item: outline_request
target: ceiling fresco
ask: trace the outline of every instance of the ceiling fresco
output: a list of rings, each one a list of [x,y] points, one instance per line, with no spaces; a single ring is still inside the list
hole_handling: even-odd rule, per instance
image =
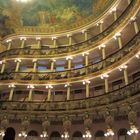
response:
[[[0,35],[3,36],[14,32],[14,29],[21,27],[26,27],[26,26],[30,27],[43,26],[47,28],[58,28],[62,27],[68,29],[69,27],[70,29],[72,24],[76,24],[77,22],[81,22],[87,18],[91,17],[94,19],[100,16],[115,0],[30,0],[30,2],[26,3],[22,3],[18,2],[15,0],[0,0]]]

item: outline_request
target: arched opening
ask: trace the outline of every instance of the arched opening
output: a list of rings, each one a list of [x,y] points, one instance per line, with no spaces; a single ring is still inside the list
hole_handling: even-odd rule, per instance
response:
[[[104,131],[100,130],[96,132],[95,135],[95,140],[105,140],[104,133]]]
[[[82,137],[82,133],[79,131],[77,131],[73,133],[72,138],[74,140],[80,140]]]
[[[118,140],[128,140],[127,129],[123,128],[119,130],[118,133]]]
[[[37,140],[39,135],[38,136],[38,132],[34,130],[32,130],[28,132],[27,137],[28,135],[27,140]]]
[[[50,136],[50,140],[59,140],[61,137],[60,133],[57,131],[53,131]]]
[[[5,132],[5,137],[4,135],[3,140],[15,140],[15,136],[16,132],[15,134],[15,129],[11,127],[7,128]]]

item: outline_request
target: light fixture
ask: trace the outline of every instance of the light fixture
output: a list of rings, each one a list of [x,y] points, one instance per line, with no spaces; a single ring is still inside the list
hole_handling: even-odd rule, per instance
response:
[[[136,57],[136,58],[140,59],[140,51],[135,55]]]
[[[84,52],[82,55],[84,56],[89,55],[89,52]]]
[[[90,131],[88,129],[83,136],[83,138],[91,138],[92,136]]]
[[[26,131],[20,131],[22,132],[17,135],[20,137],[27,137],[27,135]]]
[[[111,9],[110,12],[110,13],[115,12],[116,12],[117,8],[115,7]]]
[[[27,88],[30,89],[34,89],[35,88],[34,85],[28,85]]]
[[[109,76],[108,74],[103,74],[100,76],[102,80],[103,79],[110,77]]]
[[[103,135],[106,137],[110,136],[114,136],[114,133],[112,129],[107,129],[107,132]]]
[[[70,83],[67,83],[67,85],[66,83],[64,87],[66,87],[70,86]]]
[[[132,17],[131,16],[130,21],[135,21],[136,19],[136,17]]]
[[[20,40],[26,40],[26,37],[20,37]]]
[[[3,137],[5,136],[5,130],[0,130],[0,136]]]
[[[104,23],[102,19],[101,21],[99,21],[96,25],[98,26],[103,23]]]
[[[128,66],[125,64],[123,66],[122,64],[119,68],[120,71],[124,70],[122,69],[127,69]]]
[[[50,89],[48,88],[53,89],[53,86],[51,85],[46,85],[46,89]]]
[[[7,87],[12,88],[17,87],[13,84],[11,84]]]
[[[15,58],[15,62],[21,62],[21,59],[17,58],[16,60]]]
[[[118,33],[116,33],[113,37],[115,40],[122,35],[121,34],[119,31]]]
[[[41,40],[41,37],[36,37],[36,40]]]
[[[61,138],[68,139],[69,138],[69,134],[68,131],[65,131],[64,134],[61,135]]]
[[[53,39],[51,40],[56,40],[58,38],[55,36],[51,38]]]
[[[99,49],[104,48],[107,46],[105,44],[101,44],[99,47]]]
[[[128,135],[137,134],[139,133],[139,131],[136,127],[135,125],[132,125],[130,130],[128,131],[127,132]]]
[[[9,39],[6,41],[8,43],[12,41],[13,40]]]
[[[47,138],[48,136],[48,135],[47,131],[43,131],[41,135],[39,136],[42,138]]]
[[[83,80],[83,85],[88,84],[92,83],[88,80]]]
[[[67,55],[66,60],[72,60],[73,59],[72,56],[68,56]]]

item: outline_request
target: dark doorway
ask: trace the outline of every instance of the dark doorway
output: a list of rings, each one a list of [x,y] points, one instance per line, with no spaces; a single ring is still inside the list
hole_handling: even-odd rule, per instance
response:
[[[4,135],[3,140],[15,140],[15,129],[11,127],[10,127],[8,128],[7,128],[5,132],[5,137]]]

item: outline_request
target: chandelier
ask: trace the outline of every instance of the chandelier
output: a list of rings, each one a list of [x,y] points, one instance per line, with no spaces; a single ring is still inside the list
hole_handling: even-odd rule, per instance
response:
[[[29,0],[17,0],[15,1],[25,3],[31,1]]]
[[[43,131],[41,135],[39,136],[42,138],[47,138],[48,136],[47,131]]]
[[[3,137],[5,136],[5,131],[4,130],[0,130],[0,136]]]
[[[61,135],[61,138],[68,139],[69,138],[69,134],[66,130],[64,133],[64,134]]]
[[[88,129],[83,136],[83,138],[91,138],[92,136],[90,131]]]
[[[132,128],[128,131],[127,132],[128,135],[137,134],[139,133],[139,131],[136,127],[136,125],[135,127],[134,125],[130,127]]]
[[[107,129],[107,132],[103,135],[106,137],[110,136],[114,136],[114,133],[112,129]]]
[[[21,137],[27,137],[27,135],[26,131],[21,131],[21,134],[20,132],[18,136]]]

